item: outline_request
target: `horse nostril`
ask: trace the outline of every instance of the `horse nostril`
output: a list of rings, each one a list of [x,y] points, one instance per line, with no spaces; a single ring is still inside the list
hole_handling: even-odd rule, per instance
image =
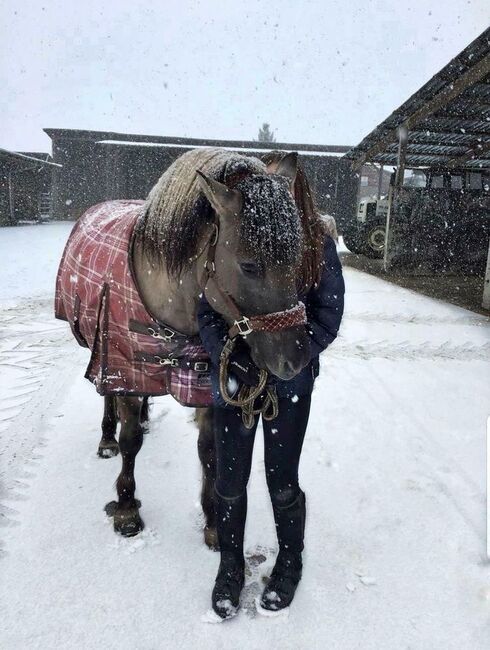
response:
[[[298,368],[288,360],[286,360],[280,365],[282,365],[281,370],[283,380],[284,379],[289,379],[294,377],[298,372]]]

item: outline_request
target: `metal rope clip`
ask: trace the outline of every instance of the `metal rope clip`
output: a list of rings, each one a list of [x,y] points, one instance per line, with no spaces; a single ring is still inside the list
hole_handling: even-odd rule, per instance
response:
[[[159,331],[157,331],[150,327],[148,327],[148,332],[153,338],[160,339],[167,341],[171,340],[175,334],[175,332],[167,327],[163,328],[163,334]]]
[[[174,358],[167,358],[155,357],[158,361],[159,364],[165,366],[165,365],[169,365],[172,367],[178,367],[178,359]]]

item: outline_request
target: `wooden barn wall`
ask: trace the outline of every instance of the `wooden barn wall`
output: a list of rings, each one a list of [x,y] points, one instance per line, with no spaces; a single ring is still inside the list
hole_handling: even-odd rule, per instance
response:
[[[0,160],[0,225],[15,225],[20,219],[35,219],[38,215],[39,200],[42,193],[49,191],[51,183],[51,171],[48,167],[34,168],[28,165],[12,165],[10,160]],[[13,220],[10,212],[9,189],[9,172],[10,168],[13,193],[13,201],[14,205]]]
[[[160,176],[174,160],[186,151],[188,147],[161,147],[127,146],[115,144],[101,144],[79,138],[62,138],[53,140],[53,159],[64,167],[54,171],[53,204],[53,217],[59,219],[76,219],[89,207],[100,201],[119,198],[144,199]],[[349,162],[338,157],[330,156],[303,155],[302,159],[311,182],[318,207],[321,211],[332,215],[339,221],[340,231],[345,220],[351,217],[355,207],[358,180],[351,170]]]

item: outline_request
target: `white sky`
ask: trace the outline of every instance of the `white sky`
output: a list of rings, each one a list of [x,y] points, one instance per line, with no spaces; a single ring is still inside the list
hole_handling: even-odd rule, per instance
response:
[[[249,0],[245,2],[218,0],[185,1],[89,0],[0,0],[0,146],[8,149],[50,151],[50,140],[42,131],[43,127],[81,128],[161,135],[239,139],[255,139],[261,122],[270,121],[279,141],[354,145],[490,24],[490,0],[410,0],[402,3],[391,0]]]

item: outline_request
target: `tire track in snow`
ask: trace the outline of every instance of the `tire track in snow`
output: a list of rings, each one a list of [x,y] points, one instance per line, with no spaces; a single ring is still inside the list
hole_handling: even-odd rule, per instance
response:
[[[26,494],[43,454],[36,451],[44,445],[43,430],[45,425],[44,418],[52,415],[52,407],[61,400],[66,381],[71,374],[79,371],[80,361],[69,330],[64,323],[55,321],[52,312],[52,299],[26,303],[0,310],[0,370],[2,377],[0,388],[0,527],[9,527],[17,524],[17,512],[12,503],[28,498]],[[0,542],[0,556],[3,547]]]
[[[470,361],[480,360],[485,361],[490,361],[490,341],[481,345],[476,345],[470,341],[465,341],[457,346],[449,340],[437,345],[428,341],[415,344],[408,341],[394,342],[388,342],[384,340],[373,341],[369,339],[364,339],[352,341],[339,337],[329,349],[329,356],[340,358],[359,358],[367,360],[377,358],[392,360],[406,359],[411,360],[447,360]]]
[[[2,385],[0,391],[0,432],[5,431],[19,414],[42,384],[46,375],[63,353],[61,346],[71,338],[67,325],[54,319],[52,309],[52,299],[23,303],[18,306],[0,309],[0,369],[2,376]]]
[[[478,542],[483,546],[485,535],[484,526],[479,512],[473,513],[469,512],[466,504],[475,502],[475,494],[479,494],[479,488],[473,477],[469,476],[453,456],[450,456],[444,446],[438,442],[430,429],[416,413],[414,409],[409,407],[404,399],[389,386],[382,375],[377,371],[375,366],[371,364],[369,376],[375,381],[363,383],[363,389],[373,404],[378,404],[380,408],[385,408],[387,404],[395,404],[399,418],[400,414],[409,422],[416,425],[418,435],[407,439],[407,451],[412,457],[412,466],[417,468],[417,476],[422,474],[425,478],[424,482],[417,481],[411,486],[406,488],[419,490],[428,495],[434,494],[434,487],[438,496],[443,496],[462,519],[467,527],[473,531]],[[443,464],[454,469],[449,476],[457,479],[457,486],[449,485],[448,478],[443,476],[442,472],[435,467]],[[353,370],[346,367],[345,371],[354,380]],[[388,397],[385,401],[379,398],[384,394]],[[416,449],[412,443],[418,444]],[[423,439],[423,445],[419,444]]]
[[[26,407],[9,423],[9,427],[2,433],[2,443],[0,451],[0,527],[6,527],[18,524],[17,513],[11,503],[29,498],[28,493],[37,468],[43,458],[42,448],[46,443],[44,433],[51,417],[57,417],[58,405],[62,402],[64,391],[74,374],[80,372],[80,359],[78,354],[67,354],[55,363],[46,374],[42,383],[33,394]],[[2,549],[3,545],[0,540],[0,558],[4,553]]]
[[[415,324],[428,325],[436,324],[455,325],[464,325],[481,327],[489,324],[490,319],[480,316],[476,314],[471,316],[444,316],[437,314],[422,315],[415,313],[385,313],[363,312],[357,312],[353,313],[346,313],[345,317],[347,321],[351,320],[367,322],[387,322]]]

